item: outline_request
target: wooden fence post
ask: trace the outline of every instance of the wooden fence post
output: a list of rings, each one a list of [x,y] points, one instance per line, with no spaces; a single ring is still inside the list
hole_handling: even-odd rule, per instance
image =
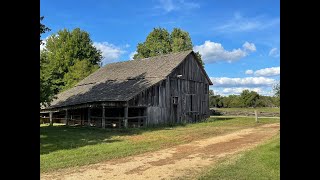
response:
[[[260,122],[258,120],[258,115],[257,110],[254,110],[255,114],[255,119],[256,123]]]

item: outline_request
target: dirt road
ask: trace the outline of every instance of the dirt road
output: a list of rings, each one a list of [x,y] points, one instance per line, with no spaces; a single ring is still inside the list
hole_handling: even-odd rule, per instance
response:
[[[192,178],[204,168],[214,164],[218,160],[223,157],[251,148],[275,135],[279,132],[280,124],[276,123],[274,124],[269,124],[253,128],[244,129],[231,133],[219,136],[192,142],[170,148],[115,160],[111,160],[91,165],[68,169],[65,169],[45,174],[41,174],[41,179],[62,179],[73,180],[116,179],[128,179],[132,180],[143,179],[180,179],[178,178],[188,179]]]

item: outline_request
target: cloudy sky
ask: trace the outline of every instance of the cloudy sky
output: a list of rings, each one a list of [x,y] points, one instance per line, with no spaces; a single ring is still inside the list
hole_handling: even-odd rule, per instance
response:
[[[272,86],[279,81],[280,73],[280,11],[279,0],[230,0],[226,1],[216,0],[135,0],[96,0],[92,1],[82,0],[73,1],[53,0],[40,0],[40,14],[45,17],[43,23],[53,30],[43,35],[43,39],[63,28],[72,29],[78,27],[90,33],[95,46],[103,51],[103,64],[131,59],[139,42],[143,42],[154,27],[161,27],[171,31],[175,26],[189,32],[192,39],[195,51],[200,51],[205,64],[205,68],[214,85],[210,87],[217,94],[223,95],[238,94],[244,89],[250,89],[264,95],[273,95]]]

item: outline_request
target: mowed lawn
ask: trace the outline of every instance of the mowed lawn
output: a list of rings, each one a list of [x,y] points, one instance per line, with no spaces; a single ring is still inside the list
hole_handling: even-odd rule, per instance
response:
[[[133,128],[125,129],[104,129],[84,127],[75,127],[60,125],[55,125],[51,127],[47,125],[40,125],[40,168],[41,172],[48,172],[63,168],[78,166],[95,163],[106,160],[133,155],[149,151],[152,151],[180,144],[187,143],[191,141],[215,136],[245,128],[263,125],[262,124],[279,122],[279,119],[269,119],[259,118],[260,123],[255,123],[254,118],[222,118],[216,117],[207,119],[207,121],[199,123],[166,127]]]
[[[239,155],[239,157],[235,159],[226,159],[222,161],[219,165],[211,169],[202,176],[197,179],[201,180],[209,180],[213,179],[230,180],[235,180],[233,179],[242,180],[250,180],[265,179],[276,180],[280,179],[280,135],[277,136],[265,143],[253,149]]]

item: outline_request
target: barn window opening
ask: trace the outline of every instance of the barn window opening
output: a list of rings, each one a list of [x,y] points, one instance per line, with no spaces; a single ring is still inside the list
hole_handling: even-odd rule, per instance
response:
[[[172,97],[172,99],[173,101],[172,100],[173,104],[178,104],[178,97],[174,96],[176,97]]]

